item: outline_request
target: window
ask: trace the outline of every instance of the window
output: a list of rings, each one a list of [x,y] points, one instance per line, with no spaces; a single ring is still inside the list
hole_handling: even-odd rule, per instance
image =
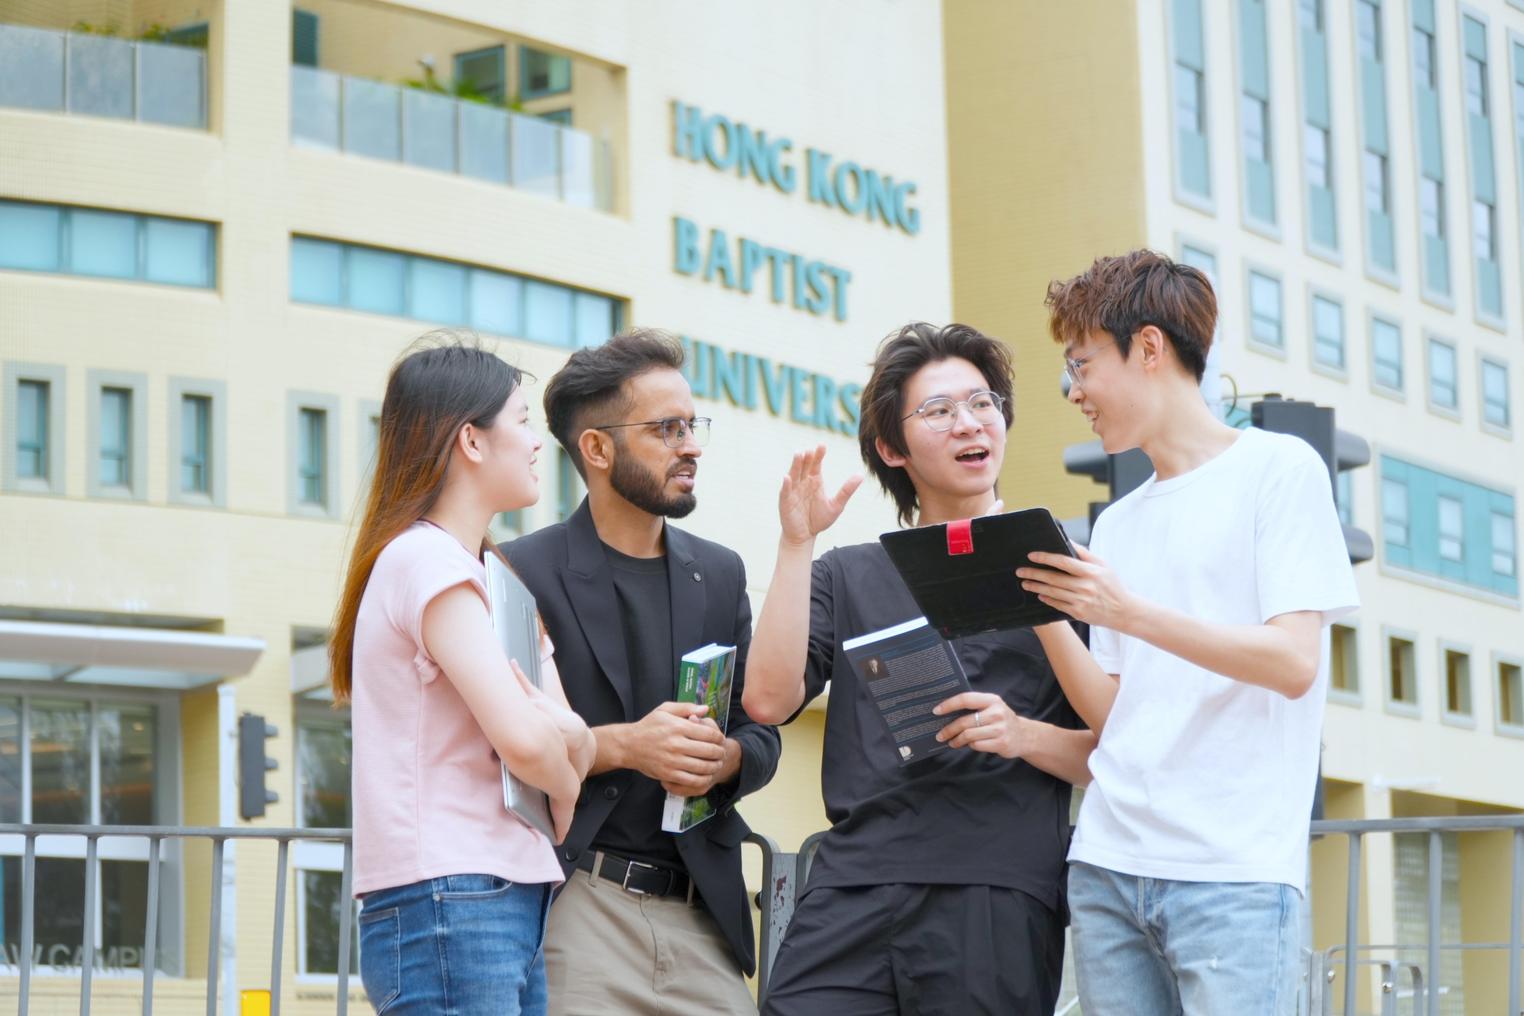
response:
[[[1464,524],[1463,507],[1459,500],[1441,495],[1438,499],[1439,553],[1441,557],[1447,560],[1459,562],[1464,560]]]
[[[1474,200],[1473,205],[1473,254],[1478,260],[1489,261],[1496,261],[1495,214],[1493,205],[1481,200]]]
[[[1205,86],[1206,61],[1200,0],[1171,0],[1170,11],[1173,68],[1172,75],[1176,166],[1176,186],[1182,194],[1210,200],[1211,194]]]
[[[1349,471],[1340,471],[1335,475],[1334,488],[1336,509],[1340,520],[1344,525],[1354,526],[1353,499],[1353,481]]]
[[[182,492],[209,495],[211,488],[210,482],[211,398],[204,395],[184,395],[181,399],[181,425],[180,484]]]
[[[1484,358],[1481,362],[1481,383],[1483,398],[1483,421],[1491,426],[1507,430],[1511,425],[1511,411],[1508,387],[1508,371],[1506,365]]]
[[[514,539],[523,534],[524,530],[524,512],[521,508],[512,511],[502,512],[495,517],[491,526],[494,536],[499,542]]]
[[[1368,150],[1364,154],[1364,186],[1367,210],[1374,213],[1389,214],[1388,161],[1384,154]]]
[[[464,84],[470,93],[495,103],[504,103],[507,97],[506,47],[500,45],[467,52],[457,53],[454,57],[454,81],[458,91]]]
[[[1455,716],[1468,717],[1472,716],[1470,657],[1468,653],[1457,649],[1445,648],[1442,653],[1445,678],[1445,712]]]
[[[1498,721],[1502,724],[1518,727],[1524,727],[1524,675],[1519,664],[1500,660],[1497,664]]]
[[[1205,135],[1204,81],[1202,72],[1194,68],[1177,64],[1175,69],[1176,83],[1176,115],[1179,129],[1200,135]]]
[[[1433,31],[1420,27],[1415,27],[1412,34],[1412,48],[1414,72],[1414,78],[1416,82],[1432,90],[1437,90],[1436,61],[1436,45]]]
[[[1254,342],[1276,349],[1284,348],[1281,283],[1277,279],[1251,270],[1249,274],[1249,288],[1251,323],[1250,336]]]
[[[1345,368],[1345,353],[1342,308],[1337,302],[1322,296],[1313,296],[1312,303],[1314,334],[1314,346],[1313,355],[1316,363],[1341,370]]]
[[[1432,406],[1452,411],[1458,409],[1457,372],[1457,357],[1455,347],[1447,342],[1431,338],[1428,343],[1429,381],[1429,400]]]
[[[1321,0],[1298,0],[1297,7],[1299,24],[1302,29],[1315,32],[1323,32],[1323,12]]]
[[[140,215],[105,210],[0,200],[0,269],[24,270],[211,289],[215,282],[214,226],[210,223]]]
[[[572,66],[569,58],[541,51],[524,45],[519,49],[521,98],[528,99],[568,92],[572,86]]]
[[[299,454],[300,502],[326,508],[327,468],[327,415],[324,410],[305,407],[299,410],[299,429],[298,440]]]
[[[1360,689],[1357,648],[1357,633],[1355,628],[1342,624],[1333,624],[1330,629],[1330,687],[1334,690],[1358,695]]]
[[[346,711],[338,713],[300,703],[295,714],[296,749],[297,823],[301,828],[348,828],[352,825],[351,788],[352,734]],[[342,900],[342,847],[335,843],[293,842],[293,860],[298,872],[298,976],[338,974],[340,922],[348,909],[352,923],[359,911],[354,901]],[[358,972],[358,933],[351,925],[350,974]]]
[[[440,260],[294,235],[291,242],[290,297],[294,302],[342,307],[442,324],[464,324],[489,334],[524,338],[565,349],[602,343],[619,330],[621,307],[616,299],[522,276]]]
[[[1268,101],[1256,96],[1244,95],[1241,102],[1241,109],[1243,120],[1243,141],[1245,158],[1257,162],[1266,163],[1270,162],[1270,149],[1269,145],[1270,131]]]
[[[297,66],[314,67],[319,66],[319,34],[320,20],[317,14],[295,8],[292,12],[292,63]]]
[[[1396,392],[1402,392],[1404,382],[1401,332],[1397,324],[1378,318],[1371,318],[1372,380],[1377,386]]]
[[[1382,484],[1383,539],[1390,546],[1407,547],[1409,543],[1409,506],[1407,485],[1399,480],[1383,477]]]
[[[1379,63],[1382,59],[1382,49],[1379,4],[1374,0],[1357,0],[1355,7],[1357,51],[1360,58]]]
[[[100,485],[105,488],[131,488],[133,480],[133,466],[132,455],[133,433],[132,390],[127,388],[105,387],[100,390],[100,430],[98,460]]]
[[[50,385],[47,381],[22,379],[16,386],[17,406],[17,443],[16,447],[17,461],[16,471],[19,478],[45,481],[49,479],[50,462],[49,449],[49,411]]]
[[[1327,190],[1331,190],[1330,145],[1330,133],[1328,129],[1307,123],[1304,127],[1305,156],[1308,186]]]
[[[173,704],[156,698],[90,697],[50,689],[41,694],[0,695],[0,822],[32,823],[160,825],[176,821],[174,798],[164,783],[179,766],[172,753],[179,724]],[[98,960],[108,968],[141,969],[148,881],[147,841],[120,838],[99,840],[96,863],[97,910],[87,917],[84,910],[85,863],[80,838],[38,839],[35,880],[41,890],[35,916],[34,943],[48,964],[69,964],[77,952],[87,920],[94,929]],[[0,884],[4,891],[0,945],[8,962],[18,953],[22,862],[20,837],[0,847]],[[164,860],[156,969],[172,974],[180,972],[176,862],[171,851]]]
[[[1411,640],[1394,635],[1388,637],[1388,699],[1390,703],[1416,706],[1418,701],[1417,694],[1417,682],[1414,644]]]
[[[1467,113],[1480,117],[1488,117],[1488,99],[1485,61],[1468,53],[1464,60],[1464,84]],[[1468,24],[1477,24],[1472,19],[1466,18]]]
[[[1423,234],[1427,237],[1444,238],[1444,228],[1443,182],[1425,176],[1420,179],[1419,195],[1420,199],[1420,221]]]
[[[1515,521],[1512,515],[1494,511],[1490,516],[1491,550],[1491,568],[1496,575],[1508,578],[1517,577],[1517,560],[1515,536]]]

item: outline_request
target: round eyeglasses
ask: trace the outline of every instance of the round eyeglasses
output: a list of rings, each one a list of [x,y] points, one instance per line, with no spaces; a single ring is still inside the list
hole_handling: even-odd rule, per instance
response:
[[[695,444],[701,447],[706,446],[710,437],[711,418],[703,417],[695,417],[687,420],[675,417],[654,420],[595,426],[588,428],[595,430],[610,430],[627,427],[649,426],[658,428],[665,446],[676,449],[682,447],[690,437]]]
[[[941,396],[928,399],[915,410],[901,419],[907,420],[918,415],[930,429],[937,432],[947,432],[953,428],[960,410],[966,410],[980,425],[991,425],[1004,422],[1002,412],[1004,397],[990,391],[973,392],[966,400],[955,400],[949,397]]]

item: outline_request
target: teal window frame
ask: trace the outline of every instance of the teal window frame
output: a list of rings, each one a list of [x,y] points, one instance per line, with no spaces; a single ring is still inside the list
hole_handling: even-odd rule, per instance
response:
[[[570,92],[573,87],[574,72],[571,59],[566,56],[552,53],[525,45],[520,45],[518,54],[520,93],[519,98],[526,101]],[[545,59],[545,85],[537,84],[535,79],[539,69],[537,62]],[[557,78],[561,76],[558,72],[564,68],[564,81],[558,83]]]
[[[303,505],[329,510],[328,491],[329,470],[331,465],[328,461],[328,411],[322,407],[302,406],[297,412],[298,428],[297,442],[298,456],[298,502]]]
[[[17,401],[16,475],[18,479],[51,483],[50,421],[52,389],[49,380],[37,378],[20,378],[15,389]]]
[[[623,300],[592,291],[469,264],[294,234],[291,238],[290,298],[293,303],[333,307],[443,325],[465,325],[484,333],[535,342],[564,350],[599,344],[620,330],[623,314]],[[359,284],[364,265],[382,266],[399,280],[387,297],[398,302],[387,308],[356,304],[361,294],[378,287]],[[423,279],[456,280],[464,284],[463,301],[450,301],[448,314],[425,314]],[[529,315],[530,304],[541,309],[556,312]],[[606,326],[598,328],[599,310],[605,312]],[[445,305],[435,302],[432,310]]]
[[[1490,529],[1491,567],[1494,574],[1506,579],[1517,577],[1517,545],[1516,522],[1513,513],[1494,511],[1490,513],[1489,523]]]
[[[1246,224],[1263,228],[1274,235],[1277,229],[1278,212],[1275,189],[1275,150],[1273,136],[1274,113],[1270,83],[1266,0],[1238,0],[1240,93],[1239,104],[1243,191],[1243,211]]]
[[[1401,326],[1396,322],[1374,314],[1370,321],[1371,375],[1373,386],[1389,392],[1400,393],[1405,391],[1403,346]]]
[[[481,96],[497,103],[506,104],[508,96],[507,45],[498,45],[454,53],[452,60],[453,82],[468,81]],[[483,74],[477,68],[487,68],[488,72]]]
[[[99,278],[193,289],[216,289],[217,280],[217,228],[214,223],[190,219],[146,215],[101,208],[0,199],[0,271],[32,271],[83,278]],[[164,258],[155,258],[156,251],[168,251],[155,240],[167,241],[172,235],[201,241],[203,263],[195,268],[194,282],[176,277],[163,267]],[[109,264],[98,259],[105,249],[91,243],[89,251],[76,242],[77,234],[94,228],[103,240],[112,232],[123,248],[122,253],[131,263]],[[28,259],[4,229],[7,216],[13,223],[30,214],[36,226],[21,240],[48,243],[47,250]],[[51,226],[43,220],[50,215],[53,220]]]
[[[1517,508],[1513,492],[1477,482],[1383,452],[1379,464],[1383,495],[1382,566],[1422,580],[1436,580],[1451,589],[1458,587],[1517,601],[1519,597],[1516,531]],[[1506,561],[1513,573],[1499,564]]]
[[[1455,345],[1450,341],[1431,336],[1427,341],[1426,358],[1428,370],[1428,401],[1431,408],[1443,411],[1450,415],[1459,414],[1459,355]],[[1440,371],[1440,365],[1447,362],[1447,371]]]
[[[1213,201],[1210,152],[1209,107],[1207,91],[1207,65],[1202,0],[1169,0],[1168,14],[1171,55],[1171,114],[1174,143],[1174,188],[1177,199],[1194,206],[1210,208]]]
[[[134,474],[135,464],[133,460],[134,425],[133,400],[135,393],[132,388],[106,384],[98,391],[100,432],[97,453],[98,484],[105,490],[131,490],[134,486]]]
[[[320,66],[320,16],[313,12],[294,7],[291,14],[292,30],[292,44],[291,61],[293,65],[316,68]]]
[[[1282,353],[1285,349],[1284,306],[1284,294],[1282,282],[1279,278],[1251,268],[1248,273],[1248,290],[1250,314],[1249,340],[1256,345]]]
[[[1343,304],[1330,296],[1314,293],[1310,301],[1313,339],[1312,358],[1315,366],[1341,373],[1348,371],[1347,343]]]
[[[1506,364],[1483,356],[1480,361],[1479,376],[1483,409],[1483,424],[1503,431],[1511,430],[1511,411],[1508,369]]]
[[[212,492],[212,398],[208,395],[196,393],[185,393],[180,396],[180,451],[179,474],[180,492],[209,496]]]
[[[1384,475],[1381,480],[1382,502],[1382,538],[1389,546],[1407,548],[1411,545],[1410,508],[1407,483]]]

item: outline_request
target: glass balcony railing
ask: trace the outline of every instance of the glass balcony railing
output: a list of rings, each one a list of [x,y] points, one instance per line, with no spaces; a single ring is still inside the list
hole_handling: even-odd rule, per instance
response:
[[[543,119],[432,92],[297,65],[292,67],[291,136],[297,146],[346,152],[474,178],[540,194],[579,207],[610,211],[613,206],[612,167],[608,144],[585,133]]]
[[[135,120],[181,127],[205,129],[207,125],[207,69],[204,49],[0,24],[0,106]]]

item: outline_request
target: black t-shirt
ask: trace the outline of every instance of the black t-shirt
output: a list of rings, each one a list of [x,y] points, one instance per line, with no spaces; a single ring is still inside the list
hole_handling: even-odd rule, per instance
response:
[[[808,884],[841,887],[899,883],[992,885],[1021,890],[1064,913],[1062,885],[1069,838],[1070,785],[1024,762],[962,747],[902,768],[885,725],[841,650],[842,642],[922,615],[879,543],[841,547],[824,554],[813,564],[811,618],[806,675],[806,702],[831,684],[823,752],[822,785],[827,814],[832,823],[813,864]],[[1028,628],[963,638],[954,643],[973,690],[999,694],[1017,714],[1066,728],[1084,726],[1063,695],[1035,634]]]
[[[666,557],[635,559],[604,544],[619,605],[634,698],[634,712],[638,719],[674,697],[677,661],[673,653],[670,591]],[[635,771],[626,792],[607,817],[592,845],[594,849],[686,871],[677,849],[674,836],[661,830],[661,818],[667,795],[658,782]]]

